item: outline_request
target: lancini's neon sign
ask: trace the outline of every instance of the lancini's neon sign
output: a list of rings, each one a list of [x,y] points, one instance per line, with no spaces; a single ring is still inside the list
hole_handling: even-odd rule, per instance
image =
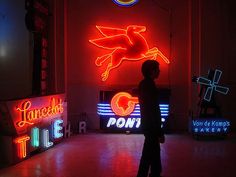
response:
[[[98,57],[95,62],[96,66],[101,66],[108,59],[108,63],[105,70],[101,76],[103,81],[107,80],[108,77],[111,70],[119,67],[124,60],[132,61],[136,61],[144,59],[151,59],[156,60],[158,56],[163,59],[165,63],[169,64],[170,62],[168,58],[156,47],[150,48],[145,38],[141,33],[146,31],[146,26],[130,25],[125,29],[99,26],[95,26],[100,32],[104,36],[98,39],[88,40],[90,42],[98,47],[109,50],[111,50],[111,52]]]
[[[17,126],[19,127],[23,127],[26,125],[33,125],[35,120],[46,118],[63,113],[63,110],[62,99],[59,99],[56,103],[56,99],[54,98],[52,98],[48,106],[45,106],[38,108],[31,109],[32,102],[30,101],[29,100],[22,103],[20,103],[22,104],[15,109],[21,113],[21,120],[16,123]]]

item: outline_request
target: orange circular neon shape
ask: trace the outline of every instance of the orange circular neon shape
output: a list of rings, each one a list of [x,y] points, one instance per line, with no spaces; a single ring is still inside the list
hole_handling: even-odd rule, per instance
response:
[[[116,115],[122,116],[126,116],[131,114],[134,111],[135,105],[136,104],[138,103],[138,98],[136,97],[132,97],[129,93],[125,92],[120,92],[113,96],[113,97],[111,101],[111,107],[113,111]]]

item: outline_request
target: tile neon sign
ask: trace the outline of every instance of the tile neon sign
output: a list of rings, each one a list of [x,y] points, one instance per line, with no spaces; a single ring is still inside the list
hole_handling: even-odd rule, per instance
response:
[[[45,129],[40,130],[39,128],[35,127],[34,126],[31,130],[31,134],[30,136],[26,135],[20,136],[16,138],[13,140],[14,142],[17,146],[17,154],[19,159],[25,158],[27,155],[28,150],[27,149],[27,143],[30,139],[31,141],[31,145],[33,148],[37,148],[41,146],[43,148],[48,148],[52,146],[53,146],[54,142],[50,141],[50,132],[49,130],[44,128]],[[56,119],[52,124],[53,132],[52,130],[53,135],[52,135],[54,139],[58,139],[63,137],[63,132],[62,134],[63,126],[62,127],[63,120],[60,119]]]
[[[93,39],[88,41],[100,48],[111,50],[111,52],[98,57],[95,61],[95,64],[100,67],[107,60],[109,60],[105,70],[101,75],[102,81],[106,81],[109,76],[111,70],[119,67],[124,60],[129,61],[136,61],[144,59],[150,59],[157,60],[159,55],[165,63],[169,64],[170,62],[168,58],[156,47],[150,48],[145,38],[141,33],[146,31],[146,26],[130,25],[125,29],[108,27],[99,26],[95,26],[104,37]]]
[[[12,162],[16,163],[28,157],[37,152],[41,152],[49,148],[58,143],[62,140],[63,136],[63,126],[65,126],[67,122],[67,115],[66,113],[67,109],[65,99],[65,94],[61,93],[52,95],[37,97],[26,98],[18,100],[12,100],[0,102],[0,112],[2,116],[0,120],[0,134],[5,134],[9,135],[9,140],[11,140],[11,144],[12,148],[7,151]],[[1,145],[6,148],[9,146],[9,142],[3,141]]]

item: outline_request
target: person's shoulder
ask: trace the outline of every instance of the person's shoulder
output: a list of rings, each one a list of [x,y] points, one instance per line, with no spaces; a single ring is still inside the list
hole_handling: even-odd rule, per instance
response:
[[[139,83],[139,85],[143,84],[145,81],[145,79],[142,79]]]
[[[154,81],[150,79],[146,78],[145,78],[139,82],[141,83],[139,84],[145,84],[145,85],[149,84],[153,84]]]

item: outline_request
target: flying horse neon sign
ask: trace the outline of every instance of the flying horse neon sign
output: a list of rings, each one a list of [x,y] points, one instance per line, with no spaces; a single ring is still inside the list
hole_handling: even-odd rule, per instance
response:
[[[150,49],[146,40],[140,33],[147,31],[145,26],[129,25],[126,29],[106,27],[100,26],[95,26],[100,32],[103,36],[102,38],[94,39],[88,41],[90,42],[98,47],[109,50],[112,50],[112,52],[101,56],[96,58],[95,64],[100,67],[106,60],[110,60],[108,64],[105,71],[101,74],[102,81],[106,81],[109,76],[110,71],[115,68],[119,67],[123,60],[127,60],[132,61],[136,61],[144,59],[151,59],[156,60],[158,55],[160,57],[168,64],[170,63],[169,59],[156,47]]]

